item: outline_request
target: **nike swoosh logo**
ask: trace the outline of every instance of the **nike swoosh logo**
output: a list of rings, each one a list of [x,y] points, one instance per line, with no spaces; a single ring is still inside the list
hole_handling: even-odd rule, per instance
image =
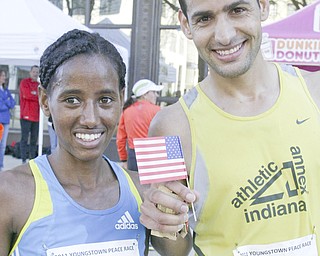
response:
[[[300,125],[301,124],[305,122],[311,118],[307,118],[302,120],[297,119],[296,122],[296,124]]]

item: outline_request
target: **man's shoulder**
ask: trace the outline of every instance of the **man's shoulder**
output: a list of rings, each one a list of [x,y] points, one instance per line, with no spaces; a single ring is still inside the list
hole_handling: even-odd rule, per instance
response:
[[[304,79],[309,90],[310,94],[320,109],[320,71],[312,72],[305,71],[301,71],[301,73]]]
[[[187,120],[187,119],[183,110],[180,103],[178,102],[177,102],[169,106],[162,108],[155,116],[152,121],[150,130],[156,130],[155,134],[167,135],[174,134],[178,133],[178,131],[181,127],[185,127]]]
[[[32,78],[27,78],[29,77],[22,79],[20,83],[20,87],[23,86],[25,86],[29,84],[31,79]]]
[[[39,85],[39,82],[38,81],[34,81],[31,77],[27,77],[27,78],[22,79],[20,83],[21,84],[28,85],[32,85],[34,84]]]
[[[21,82],[28,82],[32,79],[29,77],[27,77],[23,79],[22,78]]]
[[[168,117],[179,117],[183,110],[181,106],[180,102],[177,102],[173,104],[165,107],[161,108],[161,111],[159,111],[159,116]]]

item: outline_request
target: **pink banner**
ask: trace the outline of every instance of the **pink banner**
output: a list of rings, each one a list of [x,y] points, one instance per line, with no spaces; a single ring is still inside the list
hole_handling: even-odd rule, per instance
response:
[[[313,66],[320,66],[320,1],[318,1],[302,9],[285,19],[263,27],[263,38],[261,48],[265,59],[272,61],[286,63],[294,65]]]

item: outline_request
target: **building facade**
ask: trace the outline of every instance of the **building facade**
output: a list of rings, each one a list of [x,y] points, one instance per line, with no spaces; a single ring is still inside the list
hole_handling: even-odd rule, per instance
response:
[[[133,84],[140,79],[147,78],[165,86],[160,98],[160,103],[164,106],[177,100],[177,97],[188,91],[207,75],[207,67],[199,57],[196,49],[192,42],[185,37],[180,29],[177,13],[179,9],[179,0],[42,0],[51,2],[65,13],[117,45],[119,50],[123,57],[127,67],[127,85],[126,96],[130,95]],[[19,114],[20,116],[18,87],[21,79],[28,76],[30,67],[18,66],[19,67],[6,66],[10,80],[9,87],[16,97],[17,105],[12,114],[11,133],[20,134]],[[295,10],[291,0],[271,1],[270,15],[269,22],[282,19]],[[46,131],[46,122],[44,122],[45,129]],[[315,1],[310,0],[308,4]],[[50,19],[50,13],[47,18]]]

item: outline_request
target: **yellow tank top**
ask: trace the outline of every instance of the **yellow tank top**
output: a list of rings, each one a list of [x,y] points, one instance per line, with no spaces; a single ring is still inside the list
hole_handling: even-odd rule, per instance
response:
[[[282,70],[277,64],[280,80],[280,94],[276,103],[271,109],[259,115],[250,117],[239,117],[231,115],[221,110],[211,101],[207,97],[198,85],[179,100],[189,120],[192,139],[192,160],[190,174],[191,187],[200,192],[201,198],[195,205],[198,221],[190,224],[194,231],[194,248],[198,255],[222,256],[243,255],[280,255],[254,250],[236,254],[244,247],[250,245],[265,245],[297,239],[317,234],[316,228],[320,229],[320,113],[309,93],[305,83],[298,70],[291,74]],[[290,256],[289,250],[295,250],[288,242],[286,249]],[[320,253],[319,240],[317,236],[318,249]]]

